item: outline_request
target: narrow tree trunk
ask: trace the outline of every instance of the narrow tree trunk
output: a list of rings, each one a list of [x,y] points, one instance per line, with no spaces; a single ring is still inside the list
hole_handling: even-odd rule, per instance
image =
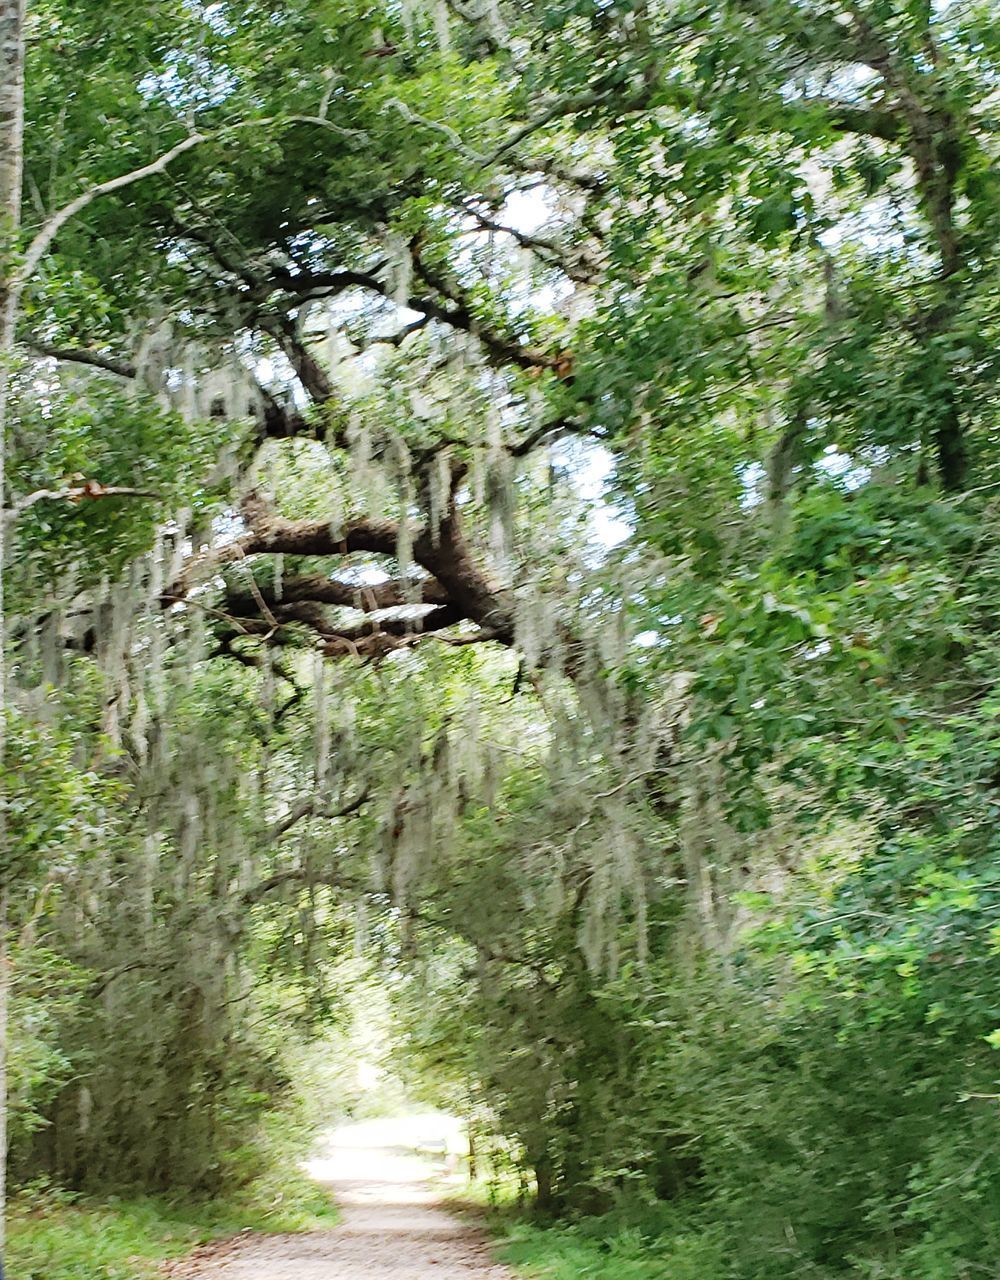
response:
[[[470,1181],[475,1182],[478,1177],[478,1159],[474,1125],[474,1121],[470,1118],[467,1123],[468,1145],[468,1174]]]
[[[0,0],[0,787],[6,774],[6,623],[4,603],[4,567],[6,556],[6,453],[8,408],[18,295],[12,283],[16,242],[20,224],[23,159],[25,0]],[[0,1280],[3,1280],[6,1233],[7,1093],[7,1029],[10,989],[10,974],[8,944],[9,871],[11,860],[0,808]]]
[[[0,891],[0,1280],[4,1278],[4,1260],[6,1241],[6,1182],[7,1160],[7,1048],[11,986],[11,971],[10,967],[8,889],[4,886]],[[4,712],[0,706],[0,716]]]

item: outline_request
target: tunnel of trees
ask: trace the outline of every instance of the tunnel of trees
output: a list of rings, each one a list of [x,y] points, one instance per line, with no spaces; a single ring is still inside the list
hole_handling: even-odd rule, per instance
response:
[[[210,1193],[254,1170],[308,1045],[343,1020],[361,969],[388,994],[401,1069],[529,1176],[545,1212],[597,1214],[627,1201],[668,1204],[687,1223],[692,1276],[945,1278],[995,1275],[1000,1245],[1000,684],[1000,424],[997,419],[1000,18],[976,0],[286,0],[165,0],[0,0],[0,407],[4,441],[2,929],[10,1183]]]

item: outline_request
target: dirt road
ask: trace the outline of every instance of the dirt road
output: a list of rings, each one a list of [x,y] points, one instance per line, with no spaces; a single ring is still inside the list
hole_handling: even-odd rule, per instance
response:
[[[341,1219],[336,1228],[294,1235],[250,1236],[222,1250],[210,1252],[169,1274],[184,1280],[453,1280],[512,1280],[512,1272],[493,1261],[483,1235],[439,1206],[441,1189],[432,1182],[428,1163],[405,1148],[442,1136],[429,1118],[410,1117],[400,1121],[382,1121],[352,1126],[332,1134],[325,1150],[310,1164],[310,1173],[330,1190],[341,1209]]]

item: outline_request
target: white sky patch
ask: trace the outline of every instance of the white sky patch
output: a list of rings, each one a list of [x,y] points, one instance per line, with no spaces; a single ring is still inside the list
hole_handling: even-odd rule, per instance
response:
[[[632,529],[621,508],[607,500],[606,491],[614,469],[613,456],[603,445],[571,439],[555,447],[554,454],[557,465],[565,467],[570,474],[573,487],[582,500],[590,506],[590,521],[593,543],[602,550],[612,549],[631,537]]]
[[[211,3],[201,8],[201,16],[206,25],[219,34],[229,36],[235,31],[225,14],[225,6],[221,3]]]
[[[851,490],[859,488],[871,479],[871,467],[859,463],[851,455],[841,452],[835,444],[825,447],[823,455],[815,464],[818,471],[834,479],[839,480],[846,489]]]
[[[527,191],[515,191],[508,196],[502,208],[498,221],[523,235],[534,235],[553,219],[556,213],[554,191],[540,185]]]
[[[760,462],[752,462],[743,467],[740,473],[742,491],[739,499],[741,508],[745,510],[751,509],[759,505],[763,500],[763,491],[767,476],[765,465]]]

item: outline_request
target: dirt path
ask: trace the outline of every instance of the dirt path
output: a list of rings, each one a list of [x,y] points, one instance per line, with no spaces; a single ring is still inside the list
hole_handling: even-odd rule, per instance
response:
[[[310,1166],[310,1173],[330,1190],[341,1209],[341,1219],[336,1228],[294,1235],[252,1236],[203,1255],[169,1274],[186,1280],[344,1280],[513,1280],[511,1271],[493,1262],[484,1236],[439,1206],[440,1191],[431,1180],[428,1162],[400,1148],[439,1134],[421,1131],[419,1118],[355,1125],[332,1134],[327,1147]]]

